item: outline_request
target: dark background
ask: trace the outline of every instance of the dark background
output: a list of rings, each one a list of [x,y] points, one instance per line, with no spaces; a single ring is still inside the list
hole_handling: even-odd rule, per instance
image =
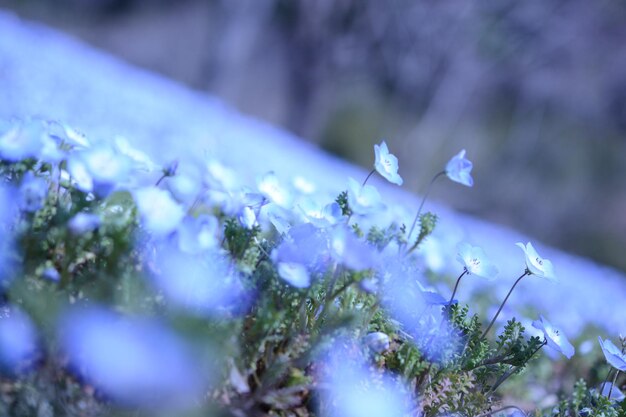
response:
[[[243,112],[278,124],[334,153],[370,168],[373,161],[373,144],[384,138],[400,160],[400,172],[408,189],[419,194],[450,157],[464,147],[474,164],[474,189],[441,181],[430,196],[464,212],[516,228],[546,243],[626,270],[626,3],[620,1],[556,0],[379,1],[355,0],[47,0],[0,0],[0,7],[11,9],[21,16],[59,28],[132,63],[177,79],[193,88],[215,94]]]

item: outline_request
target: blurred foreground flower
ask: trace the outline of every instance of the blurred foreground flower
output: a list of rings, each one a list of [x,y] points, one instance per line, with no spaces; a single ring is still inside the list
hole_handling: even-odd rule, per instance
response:
[[[152,280],[156,287],[164,293],[165,297],[172,305],[186,309],[191,313],[210,316],[228,314],[244,310],[247,306],[247,297],[244,291],[239,275],[229,260],[216,252],[206,251],[197,255],[183,252],[173,245],[166,244],[156,250],[155,267],[152,273]]]
[[[35,358],[37,349],[37,336],[35,328],[30,319],[26,314],[17,308],[12,307],[0,309],[0,367],[5,369],[11,373],[21,371],[28,363],[28,361]]]
[[[456,155],[447,163],[445,170],[446,175],[453,181],[460,183],[469,187],[473,187],[473,179],[470,174],[473,167],[472,162],[465,158],[465,152],[467,151],[463,150]]]
[[[526,265],[528,270],[531,274],[546,278],[551,281],[556,281],[557,279],[554,272],[552,263],[548,260],[540,257],[531,243],[529,242],[525,245],[519,241],[516,245],[524,251],[526,259]]]
[[[342,346],[342,342],[335,341],[332,352],[322,360],[322,368],[325,372],[321,376],[322,385],[324,388],[321,393],[322,406],[319,414],[324,417],[402,417],[409,415],[414,405],[407,388],[403,386],[401,382],[391,374],[382,374],[373,372],[366,366],[363,358],[351,347],[349,342]]]
[[[601,348],[606,359],[609,364],[620,371],[626,372],[626,355],[615,345],[608,339],[604,340],[599,336],[598,338]]]
[[[348,203],[353,212],[360,215],[365,215],[370,214],[381,208],[383,206],[380,195],[376,188],[370,185],[362,185],[352,178],[348,178]]]
[[[118,404],[153,409],[189,407],[201,394],[206,382],[206,369],[193,361],[190,349],[182,340],[169,330],[158,323],[144,319],[123,317],[101,308],[90,307],[81,309],[76,308],[65,313],[60,320],[58,329],[63,350],[67,353],[72,369],[89,381]]]
[[[35,177],[33,173],[28,171],[22,180],[19,190],[19,205],[22,210],[29,212],[35,212],[43,207],[48,193],[48,187],[46,182],[43,178]]]
[[[135,191],[134,195],[139,213],[147,230],[158,237],[167,235],[175,230],[185,215],[181,206],[177,204],[168,192],[154,187],[146,187]]]
[[[541,316],[539,320],[533,321],[532,326],[537,329],[543,331],[547,345],[561,353],[569,360],[574,354],[575,350],[572,344],[570,343],[561,330],[553,326]]]
[[[398,173],[398,161],[397,157],[390,153],[384,140],[380,145],[374,145],[375,153],[375,168],[378,173],[390,182],[400,186],[403,184],[403,180]]]

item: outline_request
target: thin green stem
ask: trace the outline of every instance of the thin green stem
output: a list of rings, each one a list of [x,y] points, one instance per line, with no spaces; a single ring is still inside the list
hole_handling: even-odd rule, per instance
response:
[[[600,393],[602,393],[604,391],[606,383],[608,382],[610,375],[612,371],[612,368],[610,367],[608,372],[603,382],[600,387]]]
[[[492,327],[504,306],[514,289],[521,280],[523,278],[528,275],[530,275],[530,272],[527,268],[524,273],[517,279],[509,291],[504,300],[497,311],[487,328],[481,336],[481,340],[485,338],[489,331]]]
[[[415,217],[408,234],[407,235],[407,241],[410,241],[410,238],[414,230],[426,200],[433,185],[437,178],[447,173],[443,171],[438,173],[433,177],[426,190],[423,197]]]
[[[448,303],[446,304],[449,306],[451,305],[458,288],[460,282],[463,276],[467,274],[468,272],[467,268],[464,268],[464,270],[460,276],[458,278],[455,285],[450,299]]]
[[[614,376],[611,387],[610,386],[608,397],[606,397],[610,400],[611,399],[612,391],[616,383],[618,376],[620,372],[619,370],[616,370],[615,376]]]

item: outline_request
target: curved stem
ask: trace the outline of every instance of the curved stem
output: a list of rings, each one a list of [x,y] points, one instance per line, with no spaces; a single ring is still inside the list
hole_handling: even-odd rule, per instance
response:
[[[422,209],[434,182],[439,177],[447,173],[443,171],[436,174],[432,179],[427,188],[419,207],[416,215],[409,231],[407,235],[407,241],[410,241],[410,238],[414,230]]]
[[[370,177],[376,172],[376,169],[373,169],[373,170],[369,172],[369,173],[362,184],[362,187],[365,186]]]
[[[509,291],[501,305],[493,318],[487,328],[481,336],[481,339],[484,339],[495,322],[505,304],[516,286],[521,280],[523,278],[528,275],[530,275],[530,272],[527,268],[524,273],[517,279]]]
[[[619,370],[616,370],[615,376],[614,376],[611,387],[610,386],[608,397],[607,397],[610,401],[611,397],[612,391],[616,383],[618,376],[620,372]]]
[[[155,184],[156,187],[158,187],[163,180],[169,176],[167,173],[164,173],[157,181]]]
[[[510,409],[514,409],[520,412],[525,416],[527,416],[526,412],[520,408],[519,407],[510,405],[511,406],[506,406],[496,410],[483,413],[476,416],[477,417],[485,417]]]
[[[467,274],[468,272],[467,268],[464,268],[464,270],[457,280],[450,299],[448,303],[446,304],[449,306],[451,305],[458,288],[460,282],[463,276]]]

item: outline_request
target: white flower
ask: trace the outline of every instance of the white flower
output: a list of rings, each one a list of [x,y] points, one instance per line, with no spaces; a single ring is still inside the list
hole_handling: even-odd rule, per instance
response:
[[[280,183],[274,172],[269,172],[263,176],[258,183],[258,190],[262,193],[272,202],[282,207],[288,208],[291,204],[291,195]]]
[[[310,276],[305,266],[301,264],[292,262],[280,262],[277,266],[279,276],[291,285],[297,288],[307,288],[310,284]]]
[[[390,340],[388,335],[384,333],[380,332],[371,332],[364,337],[363,340],[366,346],[367,346],[373,351],[380,354],[389,349],[390,345]]]
[[[375,168],[378,173],[390,182],[402,186],[403,180],[398,173],[398,161],[397,157],[390,153],[384,140],[380,145],[374,145],[375,153]]]
[[[468,273],[476,275],[490,280],[495,279],[498,273],[498,269],[488,260],[484,251],[480,247],[476,247],[464,242],[458,245],[458,251],[457,260],[462,264],[463,264]]]
[[[373,212],[382,206],[380,195],[375,187],[368,185],[362,185],[352,178],[348,178],[348,202],[351,209],[355,214],[365,215]]]
[[[553,326],[540,315],[540,320],[533,321],[532,326],[537,329],[543,331],[547,344],[547,345],[561,353],[569,360],[574,355],[575,351],[572,345],[565,336],[561,330]]]
[[[526,265],[529,272],[535,275],[546,278],[552,281],[556,281],[557,279],[554,272],[552,263],[548,260],[540,257],[530,242],[525,245],[520,242],[515,244],[524,251],[526,258]]]
[[[147,229],[154,234],[158,236],[164,236],[174,231],[184,217],[184,212],[180,205],[175,202],[167,191],[152,187],[148,187],[135,191],[134,195],[139,212]]]
[[[319,228],[329,227],[339,222],[342,217],[342,212],[340,206],[335,202],[325,205],[322,204],[312,198],[303,198],[296,206],[302,211],[302,212],[306,221],[310,222]]]
[[[472,188],[473,184],[473,179],[470,174],[473,166],[471,161],[467,160],[465,157],[466,150],[462,150],[461,152],[450,159],[446,166],[445,173],[451,180],[467,186]]]

